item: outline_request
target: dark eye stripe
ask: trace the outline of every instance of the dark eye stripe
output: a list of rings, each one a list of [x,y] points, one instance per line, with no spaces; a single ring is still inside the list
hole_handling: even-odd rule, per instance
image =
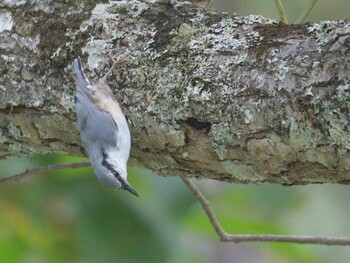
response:
[[[122,189],[126,189],[124,188],[128,186],[128,185],[124,179],[122,178],[118,172],[114,170],[114,169],[111,165],[111,164],[107,162],[107,157],[108,157],[106,153],[105,153],[103,149],[101,149],[102,154],[103,158],[101,164],[109,170],[120,183]]]

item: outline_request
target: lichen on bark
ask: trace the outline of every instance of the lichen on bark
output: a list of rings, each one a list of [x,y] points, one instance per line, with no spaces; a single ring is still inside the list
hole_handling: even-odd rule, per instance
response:
[[[2,12],[13,19],[0,29],[0,142],[0,156],[46,152],[81,155],[83,151],[75,124],[73,97],[74,86],[70,74],[72,60],[79,55],[84,59],[90,79],[96,79],[107,71],[112,63],[111,58],[126,61],[114,70],[109,82],[128,119],[133,139],[131,163],[141,165],[163,175],[189,175],[233,182],[255,183],[266,182],[290,185],[321,182],[348,183],[350,174],[349,107],[349,51],[350,22],[344,20],[301,25],[280,25],[275,21],[258,16],[242,17],[201,8],[186,4],[175,7],[168,3],[134,1],[111,1],[97,4],[93,1],[79,1],[72,3],[49,1],[26,2],[16,7],[5,5]]]

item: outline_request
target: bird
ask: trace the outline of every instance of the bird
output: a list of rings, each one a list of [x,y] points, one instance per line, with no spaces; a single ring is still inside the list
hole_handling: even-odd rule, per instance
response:
[[[101,183],[113,190],[122,189],[127,191],[138,197],[139,195],[129,183],[127,179],[127,162],[130,154],[131,142],[131,138],[129,128],[126,119],[107,82],[107,77],[115,66],[116,62],[106,74],[95,83],[91,84],[84,72],[83,66],[80,56],[72,62],[73,78],[76,84],[75,97],[75,101],[77,117],[77,125],[79,130],[82,143],[86,151],[95,174]]]

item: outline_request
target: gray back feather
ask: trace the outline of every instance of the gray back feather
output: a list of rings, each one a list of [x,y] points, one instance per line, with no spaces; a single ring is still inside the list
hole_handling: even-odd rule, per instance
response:
[[[80,130],[86,131],[80,135],[83,143],[90,156],[90,149],[96,141],[103,149],[107,149],[110,147],[116,147],[117,140],[116,139],[118,128],[114,120],[110,114],[104,111],[98,109],[87,96],[83,95],[80,91],[77,91],[76,96],[77,100],[76,105],[78,117],[78,126]],[[94,149],[95,151],[98,149]]]

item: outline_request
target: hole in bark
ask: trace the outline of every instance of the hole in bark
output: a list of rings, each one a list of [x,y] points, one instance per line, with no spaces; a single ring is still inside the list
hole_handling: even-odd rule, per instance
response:
[[[191,117],[186,120],[186,123],[191,127],[197,130],[204,130],[204,129],[208,131],[206,132],[209,132],[211,125],[211,123],[201,122],[196,119]]]

